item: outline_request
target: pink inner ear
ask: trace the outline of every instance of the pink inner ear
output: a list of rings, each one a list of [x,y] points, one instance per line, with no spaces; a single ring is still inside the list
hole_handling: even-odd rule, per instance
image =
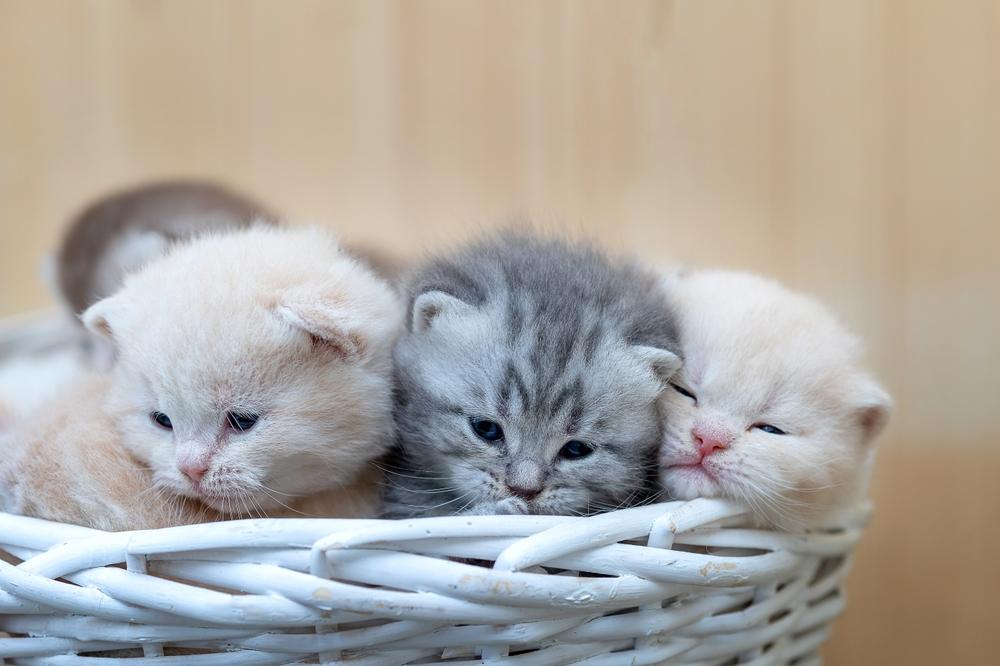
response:
[[[888,409],[881,405],[871,405],[862,408],[860,415],[860,423],[864,434],[864,438],[866,443],[879,434],[884,427],[888,418]]]
[[[429,304],[424,306],[418,314],[421,329],[426,329],[431,323],[434,318],[440,314],[441,308],[437,305]]]
[[[98,332],[110,338],[113,338],[113,333],[109,323],[105,318],[99,317],[90,324]]]
[[[344,323],[342,313],[324,303],[306,300],[290,300],[279,306],[278,311],[286,322],[308,334],[311,340],[313,349],[319,351],[331,351],[346,362],[363,356],[366,350],[366,344],[363,337]]]
[[[310,332],[309,334],[312,342],[313,348],[318,351],[331,351],[345,361],[348,361],[363,355],[365,350],[365,344],[363,339],[355,333],[350,333],[345,337],[323,337]]]

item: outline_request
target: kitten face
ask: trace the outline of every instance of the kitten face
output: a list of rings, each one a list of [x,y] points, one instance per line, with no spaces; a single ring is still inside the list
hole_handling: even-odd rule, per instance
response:
[[[787,291],[774,283],[748,275],[719,272],[697,272],[671,282],[670,290],[681,318],[681,339],[686,364],[661,399],[665,421],[660,458],[662,484],[672,496],[681,499],[722,496],[747,502],[764,522],[789,527],[812,524],[863,495],[872,451],[871,441],[885,422],[889,408],[888,396],[857,368],[855,341],[816,303]]]
[[[227,513],[249,514],[286,505],[298,497],[346,484],[370,460],[380,454],[391,441],[390,347],[399,323],[399,306],[390,290],[359,265],[339,255],[329,239],[316,233],[257,230],[201,240],[177,251],[128,281],[125,290],[88,310],[84,321],[111,336],[119,348],[112,402],[128,450],[151,469],[158,486]]]
[[[625,316],[589,299],[583,280],[614,308],[629,303],[631,284],[620,285],[622,296],[607,284],[614,274],[604,263],[558,246],[537,245],[521,240],[506,246],[479,246],[471,255],[468,275],[477,269],[480,298],[462,293],[462,285],[447,283],[456,273],[448,267],[428,282],[449,287],[449,292],[431,288],[415,292],[410,331],[398,342],[395,353],[399,396],[396,418],[405,463],[403,474],[389,470],[389,515],[529,513],[562,514],[591,513],[642,500],[658,437],[657,396],[680,361],[666,348],[627,342],[622,332]],[[649,297],[648,308],[663,308],[650,318],[663,321],[666,304]]]
[[[609,342],[602,344],[589,363],[574,363],[550,385],[528,361],[530,354],[524,347],[509,347],[498,337],[495,325],[497,313],[486,309],[453,316],[439,315],[439,322],[399,351],[398,361],[409,369],[407,381],[430,387],[433,395],[423,404],[424,413],[399,420],[400,429],[420,429],[420,459],[444,476],[455,497],[449,512],[486,514],[501,513],[590,513],[627,503],[641,485],[650,445],[657,437],[655,399],[663,386],[641,355]]]

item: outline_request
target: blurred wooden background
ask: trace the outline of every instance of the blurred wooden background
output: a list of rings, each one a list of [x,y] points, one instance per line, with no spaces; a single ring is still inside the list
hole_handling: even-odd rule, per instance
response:
[[[208,176],[247,190],[298,220],[327,222],[348,238],[407,253],[430,249],[513,219],[598,239],[616,250],[764,271],[821,296],[870,342],[872,363],[899,401],[876,479],[877,518],[858,557],[849,607],[825,653],[830,664],[992,663],[1000,581],[994,561],[1000,546],[1000,417],[1000,292],[1000,4],[990,1],[883,0],[780,2],[622,1],[201,2],[196,0],[111,2],[0,0],[0,316],[48,304],[38,267],[71,212],[112,187],[168,176]]]

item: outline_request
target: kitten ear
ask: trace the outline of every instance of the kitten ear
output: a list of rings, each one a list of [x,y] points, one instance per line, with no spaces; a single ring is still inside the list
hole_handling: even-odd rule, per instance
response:
[[[661,381],[665,383],[670,380],[673,376],[682,366],[682,359],[676,354],[668,350],[656,347],[640,345],[637,345],[632,348],[634,352],[640,359],[651,367],[654,373]]]
[[[862,398],[856,412],[862,432],[862,443],[866,445],[872,442],[881,432],[885,428],[892,410],[892,400],[888,393],[872,380],[866,379],[861,389]]]
[[[368,350],[369,345],[363,332],[365,328],[361,314],[354,309],[346,307],[330,297],[324,297],[322,291],[302,288],[293,290],[284,296],[275,310],[276,314],[289,325],[306,333],[311,337],[315,345],[332,350],[345,361],[354,361],[362,359]]]
[[[411,311],[411,331],[421,333],[429,329],[437,317],[451,313],[460,313],[468,311],[472,306],[458,298],[443,291],[435,290],[421,293],[414,299]]]
[[[125,299],[120,292],[118,294],[105,298],[93,304],[79,316],[81,321],[88,330],[112,343],[116,343],[115,333],[122,326],[127,309]]]

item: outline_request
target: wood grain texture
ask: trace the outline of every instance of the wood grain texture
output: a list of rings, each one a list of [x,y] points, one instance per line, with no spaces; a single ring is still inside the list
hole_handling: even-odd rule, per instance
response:
[[[672,259],[761,270],[821,296],[870,342],[872,363],[899,401],[877,479],[878,518],[858,559],[852,603],[827,651],[830,664],[984,662],[999,585],[988,558],[1000,548],[997,526],[999,453],[1000,335],[1000,5],[990,0],[819,0],[815,2],[581,1],[194,1],[73,2],[0,0],[0,316],[37,307],[49,301],[38,268],[70,213],[110,188],[168,176],[204,176],[248,190],[299,220],[324,222],[355,241],[413,255],[519,219],[660,261]]]

